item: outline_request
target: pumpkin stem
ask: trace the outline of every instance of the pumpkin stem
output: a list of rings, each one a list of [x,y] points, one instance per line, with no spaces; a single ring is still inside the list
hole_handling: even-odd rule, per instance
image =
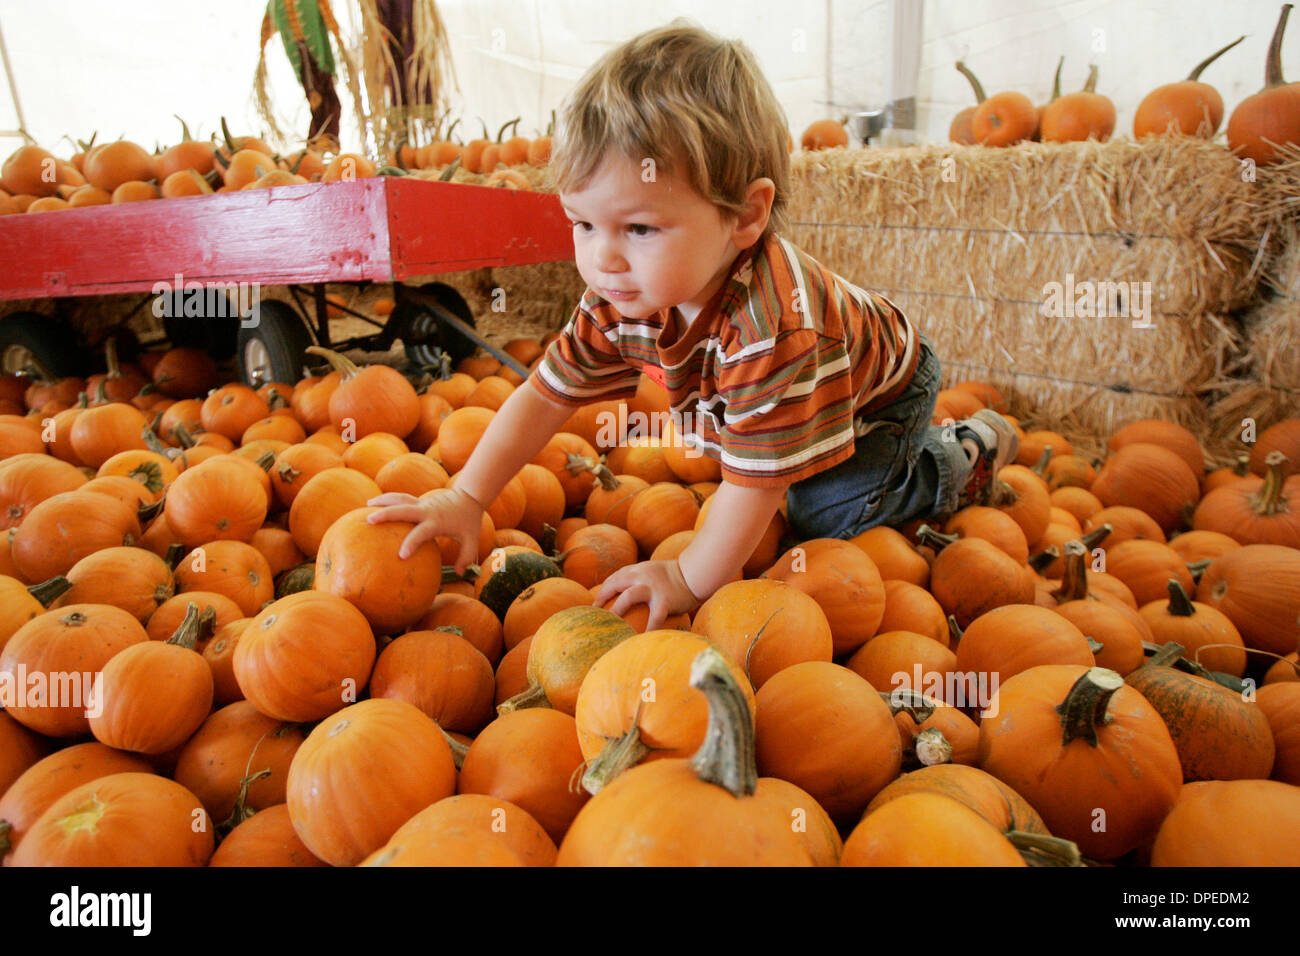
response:
[[[1285,27],[1293,4],[1287,3],[1282,6],[1279,18],[1268,49],[1266,64],[1266,89],[1277,87],[1285,85],[1281,67],[1281,49]]]
[[[1088,594],[1086,556],[1087,550],[1080,540],[1065,542],[1064,549],[1063,574],[1060,586],[1053,592],[1058,604],[1063,604],[1071,601],[1087,599]]]
[[[693,770],[702,781],[723,787],[736,798],[751,795],[756,791],[758,780],[755,750],[754,723],[747,701],[721,655],[714,648],[706,648],[692,662],[690,681],[691,686],[701,691],[708,700],[709,716],[704,742],[690,759]]]
[[[215,610],[211,605],[205,606],[201,613],[196,602],[190,601],[187,605],[185,617],[166,643],[183,647],[194,651],[198,642],[211,636],[215,628],[216,616]]]
[[[35,375],[33,377],[45,383],[53,383],[59,380],[60,377],[55,375],[34,353],[28,353],[27,358],[27,367],[24,371],[34,371]]]
[[[590,793],[595,795],[619,774],[637,764],[650,752],[650,748],[640,740],[639,718],[642,704],[639,705],[631,727],[623,736],[607,740],[601,751],[588,767],[582,778],[582,786]]]
[[[144,527],[163,512],[165,501],[165,494],[149,504],[142,504],[137,512],[137,518],[141,526]]]
[[[1091,64],[1089,68],[1089,75],[1082,92],[1094,93],[1099,74],[1099,67],[1095,64]]]
[[[1055,72],[1051,98],[1053,102],[1061,96],[1061,75],[1064,59],[1063,55],[1058,58],[1058,64]]]
[[[1019,492],[1010,484],[999,478],[989,483],[987,506],[998,508],[1005,508],[1016,504],[1020,498]]]
[[[454,566],[450,565],[443,565],[441,583],[446,584],[464,581],[473,581],[478,577],[481,572],[481,567],[475,564],[471,564],[466,567],[465,575],[460,575],[456,573]]]
[[[955,65],[957,70],[967,79],[973,89],[977,104],[982,104],[987,97],[981,83],[973,73],[962,60],[958,60]]]
[[[1221,56],[1244,40],[1244,35],[1235,40],[1212,54],[1198,64],[1191,72],[1188,77],[1188,81],[1198,81],[1201,74],[1205,69]]]
[[[451,750],[454,764],[458,771],[462,769],[465,758],[469,751],[469,746],[453,737],[439,726],[439,729]]]
[[[54,576],[47,580],[27,587],[29,593],[47,608],[59,597],[72,587],[72,583],[64,576]]]
[[[553,557],[556,555],[555,546],[557,533],[557,529],[544,521],[538,541],[538,542],[544,553]]]
[[[965,633],[956,620],[955,615],[950,614],[946,617],[952,646],[954,649],[960,642]]]
[[[253,461],[253,462],[265,472],[269,472],[275,461],[275,453],[268,449]]]
[[[1031,867],[1081,867],[1085,865],[1077,845],[1071,841],[1062,838],[1016,830],[1011,830],[1002,835],[1013,844]]]
[[[439,177],[439,181],[444,182],[452,181],[451,180],[456,170],[460,168],[461,162],[461,158],[458,154],[445,168]]]
[[[1232,473],[1239,477],[1246,477],[1249,473],[1249,456],[1245,454],[1239,454],[1236,459],[1232,468]]]
[[[588,459],[584,459],[588,468],[593,474],[603,490],[608,491],[615,491],[620,487],[620,483],[612,471],[603,461]]]
[[[1112,533],[1113,527],[1108,523],[1095,528],[1083,535],[1077,540],[1082,544],[1086,551],[1090,551]]]
[[[496,707],[499,716],[503,716],[516,710],[537,707],[549,708],[552,706],[542,686],[537,683],[531,683],[526,690],[504,701]]]
[[[917,531],[915,535],[919,543],[933,547],[937,552],[961,539],[959,535],[946,535],[939,532],[928,524],[923,524]]]
[[[116,337],[109,335],[105,342],[105,357],[107,372],[107,378],[118,378],[122,375],[116,347]]]
[[[1043,477],[1047,466],[1051,459],[1053,454],[1053,449],[1050,444],[1045,446],[1042,453],[1036,463],[1032,466],[1031,470],[1041,477]]]
[[[172,435],[183,451],[195,446],[196,442],[183,423],[178,423],[172,427]]]
[[[884,691],[877,692],[882,700],[889,706],[891,714],[895,716],[900,713],[905,713],[919,725],[932,716],[937,705],[915,689],[900,687],[888,692]]]
[[[584,471],[593,470],[591,459],[569,451],[566,456],[566,461],[565,468],[571,474],[576,476]]]
[[[1171,641],[1164,644],[1155,646],[1154,652],[1146,662],[1148,665],[1174,667],[1182,659],[1186,648],[1177,642]],[[1143,642],[1144,650],[1147,646],[1147,642]]]
[[[1196,610],[1185,590],[1177,578],[1169,578],[1167,586],[1169,601],[1166,612],[1172,616],[1189,617],[1196,614]]]
[[[217,824],[217,830],[221,833],[227,833],[254,815],[255,811],[247,807],[248,791],[252,784],[271,775],[273,770],[268,768],[242,778],[239,784],[237,795],[231,814],[227,819]]]
[[[7,820],[0,820],[0,857],[8,853],[11,848],[11,843],[9,837],[13,825]]]
[[[173,572],[187,552],[184,545],[178,542],[173,542],[168,548],[164,556],[164,560]]]
[[[923,730],[914,736],[911,752],[920,766],[931,766],[952,762],[952,745],[937,727],[933,727]]]
[[[1032,555],[1028,558],[1027,563],[1035,572],[1041,574],[1060,557],[1060,551],[1056,546],[1052,546]]]
[[[506,130],[512,127],[516,127],[521,120],[521,117],[517,117],[512,120],[505,123],[500,129],[497,135],[495,142],[499,144],[503,142],[503,137]]]
[[[359,374],[360,368],[352,361],[338,352],[318,346],[310,346],[304,351],[308,354],[317,355],[326,359],[334,371],[338,372],[342,381],[346,381]]]
[[[315,571],[315,562],[306,562],[284,571],[275,579],[275,595],[277,599],[296,593],[312,589],[314,585]]]
[[[1267,470],[1263,485],[1251,498],[1251,508],[1256,516],[1265,517],[1289,510],[1283,494],[1286,481],[1285,467],[1289,460],[1285,454],[1277,449],[1269,452],[1265,458],[1265,463]]]
[[[1194,582],[1199,584],[1202,575],[1212,562],[1213,559],[1206,558],[1195,562],[1188,562],[1187,567],[1192,576]]]
[[[1110,699],[1117,690],[1125,684],[1123,678],[1115,671],[1099,667],[1092,667],[1079,677],[1062,703],[1055,708],[1061,719],[1063,731],[1063,746],[1067,746],[1076,739],[1083,739],[1094,748],[1098,746],[1098,728],[1111,721],[1106,713]]]

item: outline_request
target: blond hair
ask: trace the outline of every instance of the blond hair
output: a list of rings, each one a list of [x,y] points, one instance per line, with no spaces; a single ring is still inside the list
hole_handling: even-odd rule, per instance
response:
[[[583,77],[565,101],[558,117],[550,170],[560,191],[580,189],[589,181],[610,149],[636,161],[652,158],[656,168],[690,182],[697,191],[726,214],[740,215],[747,186],[757,178],[768,177],[775,185],[775,195],[765,235],[783,229],[790,174],[788,127],[783,111],[750,50],[743,43],[721,38],[679,19],[668,25],[642,33],[603,56]]]

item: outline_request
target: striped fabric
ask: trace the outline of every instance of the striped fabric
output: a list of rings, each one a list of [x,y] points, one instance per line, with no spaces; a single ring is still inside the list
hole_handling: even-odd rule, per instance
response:
[[[684,330],[667,309],[642,320],[623,319],[615,307],[588,288],[559,338],[550,345],[531,380],[543,395],[570,406],[634,395],[642,370],[664,383],[679,430],[721,464],[723,480],[747,487],[783,486],[820,472],[851,456],[855,437],[870,427],[869,413],[895,398],[910,380],[917,363],[920,335],[902,313],[885,298],[854,286],[785,240],[774,237],[739,256],[723,288]]]

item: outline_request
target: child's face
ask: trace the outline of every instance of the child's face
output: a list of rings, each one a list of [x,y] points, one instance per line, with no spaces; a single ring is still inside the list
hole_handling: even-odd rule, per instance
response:
[[[580,274],[591,289],[614,305],[625,318],[639,319],[676,306],[688,322],[694,318],[724,281],[736,255],[754,241],[749,230],[738,229],[737,217],[725,215],[684,180],[666,175],[662,170],[643,172],[642,164],[622,155],[610,153],[583,189],[561,194],[562,203],[574,226],[575,259]]]

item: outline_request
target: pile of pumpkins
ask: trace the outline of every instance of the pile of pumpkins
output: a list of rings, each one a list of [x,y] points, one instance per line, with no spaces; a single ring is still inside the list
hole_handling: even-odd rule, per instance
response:
[[[222,117],[222,143],[193,139],[182,119],[182,141],[154,154],[128,139],[94,145],[94,136],[79,152],[64,160],[35,144],[23,145],[6,159],[0,169],[0,216],[25,212],[37,213],[89,206],[301,184],[313,181],[333,182],[393,174],[448,179],[457,168],[474,175],[456,179],[513,189],[532,189],[531,180],[516,167],[544,166],[550,155],[550,137],[499,139],[512,124],[503,127],[497,141],[477,138],[464,146],[442,138],[418,148],[403,145],[380,164],[359,153],[339,152],[324,142],[307,145],[285,157],[256,136],[233,136]]]
[[[458,542],[442,537],[398,558],[409,524],[367,522],[379,494],[444,495],[520,377],[491,358],[475,357],[418,386],[387,366],[361,367],[322,349],[320,374],[256,389],[221,382],[206,354],[179,347],[118,363],[89,381],[0,378],[0,854],[5,865],[1284,865],[1300,865],[1300,576],[1300,419],[1273,425],[1233,467],[1209,470],[1194,435],[1169,422],[1137,421],[1114,434],[1103,462],[1077,455],[1064,435],[1023,426],[1020,459],[1002,469],[987,501],[935,522],[872,529],[851,540],[797,540],[779,511],[739,574],[696,609],[648,631],[644,604],[620,616],[595,603],[603,581],[625,564],[677,556],[703,525],[721,476],[716,461],[690,453],[666,417],[667,395],[645,376],[635,396],[581,406],[484,513],[476,565],[457,575]],[[995,387],[965,382],[939,394],[937,423],[1007,404]],[[549,340],[516,339],[505,349],[534,367]],[[99,674],[91,694],[69,700],[68,674]],[[644,434],[618,433],[608,422],[650,423]],[[33,700],[35,678],[52,696]]]
[[[1093,65],[1082,91],[1061,95],[1061,62],[1057,68],[1052,97],[1048,104],[1038,108],[1021,92],[1006,91],[987,97],[978,79],[965,63],[959,60],[955,67],[970,81],[977,103],[957,113],[948,131],[951,142],[967,145],[1007,146],[1024,141],[1063,142],[1109,139],[1116,126],[1116,111],[1112,100],[1096,92],[1098,69]],[[1264,166],[1281,160],[1280,144],[1300,144],[1300,87],[1284,81],[1281,68],[1281,44],[1292,4],[1283,5],[1267,55],[1264,89],[1244,99],[1232,112],[1226,131],[1227,146],[1239,156]],[[1134,136],[1138,138],[1170,134],[1214,138],[1226,112],[1221,96],[1214,87],[1199,80],[1204,70],[1243,40],[1242,36],[1200,62],[1184,81],[1162,85],[1147,95],[1139,105],[1134,118]]]

